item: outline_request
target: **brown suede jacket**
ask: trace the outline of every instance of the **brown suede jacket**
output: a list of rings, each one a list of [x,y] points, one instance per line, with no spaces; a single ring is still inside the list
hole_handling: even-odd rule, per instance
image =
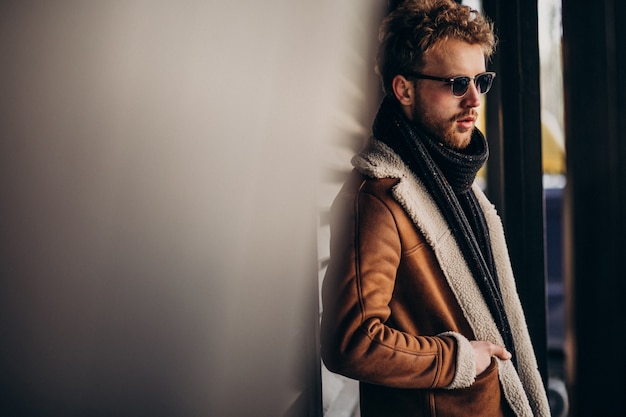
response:
[[[474,356],[469,340],[484,340],[503,345],[501,337],[450,230],[425,188],[390,148],[374,139],[369,147],[353,159],[355,169],[332,205],[331,259],[323,284],[322,357],[329,370],[360,381],[362,417],[438,416],[550,416],[548,404],[516,290],[501,222],[494,208],[477,186],[473,187],[487,220],[499,279],[516,346],[518,365],[517,369],[508,361],[493,360],[491,366],[480,375],[476,376]]]

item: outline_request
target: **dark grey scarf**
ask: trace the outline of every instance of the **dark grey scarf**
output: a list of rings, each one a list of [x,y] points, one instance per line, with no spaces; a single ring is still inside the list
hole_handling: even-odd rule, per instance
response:
[[[498,281],[497,274],[494,264],[486,220],[474,193],[471,188],[477,173],[487,160],[488,150],[485,138],[479,131],[475,130],[469,146],[461,151],[451,149],[433,140],[405,117],[396,103],[389,98],[385,98],[374,121],[373,128],[374,137],[391,147],[425,185],[451,229],[478,286],[487,304],[507,348],[513,354],[512,363],[516,364],[515,348]]]

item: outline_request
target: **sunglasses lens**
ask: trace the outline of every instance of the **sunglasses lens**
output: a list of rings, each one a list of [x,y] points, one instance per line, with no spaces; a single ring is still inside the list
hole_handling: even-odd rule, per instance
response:
[[[493,75],[491,74],[486,73],[478,76],[475,80],[476,86],[478,91],[482,94],[487,93],[491,87],[493,80]]]
[[[471,80],[469,77],[462,76],[462,77],[455,77],[452,83],[452,92],[454,96],[460,97],[464,95],[467,91],[469,87]]]

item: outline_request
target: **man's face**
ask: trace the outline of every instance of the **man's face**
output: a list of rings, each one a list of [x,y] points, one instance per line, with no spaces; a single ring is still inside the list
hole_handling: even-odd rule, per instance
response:
[[[446,83],[434,80],[416,80],[415,85],[416,98],[413,110],[413,120],[422,126],[425,130],[451,147],[457,149],[464,149],[470,142],[471,137],[478,116],[477,109],[481,105],[480,96],[473,81],[468,90],[461,98],[453,96],[450,85]],[[485,59],[480,45],[473,45],[459,40],[450,40],[439,43],[425,58],[425,65],[420,72],[427,75],[445,78],[450,78],[462,75],[472,77],[485,71]]]

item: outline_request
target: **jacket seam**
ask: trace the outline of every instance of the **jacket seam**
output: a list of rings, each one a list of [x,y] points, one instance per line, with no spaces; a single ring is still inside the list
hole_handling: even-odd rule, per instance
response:
[[[360,196],[365,195],[369,196],[379,202],[386,209],[393,220],[395,228],[399,235],[399,229],[396,217],[390,207],[381,198],[374,194],[363,190],[368,180],[375,180],[378,178],[364,178],[359,186],[354,199],[355,208],[354,225],[355,235],[354,247],[359,249],[355,251],[355,271],[359,303],[361,315],[361,323],[365,323],[365,310],[366,310],[364,298],[362,293],[362,289],[361,260],[360,239],[361,237],[358,226],[360,219]],[[400,241],[401,251],[403,253],[402,243]],[[395,286],[395,279],[394,281],[394,288]]]
[[[437,355],[435,355],[436,369],[436,370],[431,387],[432,388],[436,387],[439,381],[442,371],[442,360],[441,362],[440,357],[437,353]],[[440,338],[435,337],[434,339],[437,345],[437,351],[438,353],[443,351],[443,344]]]
[[[397,348],[390,344],[385,343],[372,337],[370,333],[365,330],[361,327],[357,328],[372,342],[389,349],[395,352],[398,352],[415,356],[438,356],[438,351],[432,352],[418,352],[406,349]],[[428,336],[438,341],[439,342],[438,338],[435,336]]]
[[[365,316],[365,305],[362,292],[361,271],[361,250],[355,250],[355,270],[357,291],[361,317],[360,323],[363,323]],[[360,221],[360,202],[359,197],[366,182],[364,178],[359,186],[354,199],[354,209],[355,213],[354,218],[354,228],[355,232],[354,237],[355,240],[354,245],[355,248],[360,248],[360,235],[358,226]]]

